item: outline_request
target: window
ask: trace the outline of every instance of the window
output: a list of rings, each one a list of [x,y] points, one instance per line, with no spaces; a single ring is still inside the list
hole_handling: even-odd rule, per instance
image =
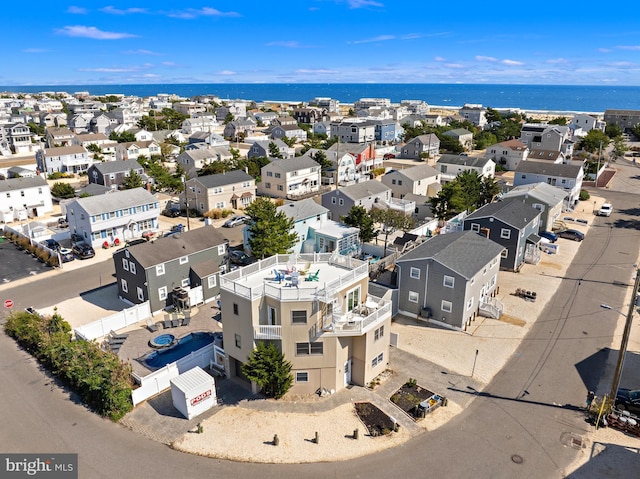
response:
[[[164,275],[165,273],[165,271],[164,264],[158,264],[160,265],[156,265],[156,275],[159,276]]]
[[[414,279],[420,279],[420,272],[419,268],[411,267],[410,270],[410,277]]]
[[[501,258],[507,258],[508,256],[508,249],[504,248],[506,249],[502,250],[501,254]]]
[[[283,191],[283,185],[278,185],[277,189],[280,191]]]
[[[511,234],[511,230],[503,228],[501,229],[500,238],[505,239],[510,239]]]
[[[128,285],[126,280],[125,279],[121,279],[121,288],[123,292],[127,293],[128,291]]]
[[[452,310],[452,304],[450,301],[442,300],[441,305],[441,310],[444,312],[451,312]]]
[[[478,232],[476,233],[480,232],[480,225],[476,223],[472,223],[471,226],[471,231]]]
[[[159,300],[161,301],[166,300],[167,296],[167,288],[168,287],[164,286],[160,288],[159,287],[158,292]]]
[[[419,299],[419,296],[417,292],[409,291],[408,295],[408,299],[409,301],[414,303],[418,303]]]
[[[292,311],[292,323],[295,324],[306,324],[307,322],[307,312],[306,310],[303,310],[299,311]]]
[[[137,288],[137,297],[140,301],[144,301],[144,293],[142,288],[138,287]]]
[[[234,337],[235,342],[235,346],[238,348],[241,348],[241,337],[239,334],[235,334]]]
[[[136,274],[136,267],[135,263],[131,261],[129,264],[129,269],[132,274]]]
[[[306,342],[304,343],[296,343],[296,356],[307,355],[323,355],[323,342],[312,342],[310,343]]]
[[[308,372],[296,372],[295,381],[297,383],[307,383],[309,379],[308,376]]]
[[[360,300],[360,287],[358,286],[352,290],[347,293],[347,311],[351,311],[355,308],[359,306]]]
[[[233,314],[235,315],[239,315],[239,308],[237,303],[233,303]]]
[[[402,185],[402,180],[398,180],[398,185]]]
[[[183,287],[188,287],[190,284],[190,278],[184,278],[183,280],[182,278],[181,285]]]
[[[275,178],[281,178],[281,174],[279,173],[275,173]]]
[[[126,258],[122,258],[122,266],[125,271],[129,271],[129,262]]]
[[[184,256],[179,258],[179,264],[183,264],[188,263],[188,256]]]
[[[269,182],[265,182],[265,188],[270,189],[271,189],[271,183]]]
[[[225,245],[223,244],[218,246],[218,255],[224,255],[225,253]]]
[[[210,288],[214,288],[216,285],[217,284],[215,275],[211,275],[213,276],[208,277],[208,287]]]
[[[268,178],[269,177],[273,177],[273,172],[269,171],[267,173]]]
[[[475,298],[471,297],[468,302],[467,305],[467,310],[469,310],[473,307],[474,299]]]
[[[394,179],[392,179],[392,184],[395,185],[396,184],[396,180]]]
[[[450,288],[453,288],[455,283],[455,278],[447,275],[444,275],[443,284],[443,286]]]
[[[378,341],[380,339],[384,337],[384,326],[380,326],[379,328],[374,331],[374,341]]]
[[[382,352],[372,359],[372,364],[371,362],[372,368],[374,368],[380,364],[382,364],[384,358],[384,354]]]
[[[341,198],[339,201],[339,205],[342,206],[344,205],[344,200]]]
[[[333,197],[331,199],[331,204],[336,204],[336,199],[337,198]]]

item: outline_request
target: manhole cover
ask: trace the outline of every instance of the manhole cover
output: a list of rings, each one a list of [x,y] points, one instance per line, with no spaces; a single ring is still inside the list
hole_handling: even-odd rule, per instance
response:
[[[525,461],[524,460],[520,455],[515,454],[511,456],[511,460],[516,464],[521,464]]]

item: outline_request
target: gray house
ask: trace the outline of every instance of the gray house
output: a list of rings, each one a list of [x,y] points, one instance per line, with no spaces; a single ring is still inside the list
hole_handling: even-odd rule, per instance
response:
[[[485,205],[463,219],[463,229],[479,233],[504,247],[501,257],[501,269],[512,271],[518,271],[525,261],[534,262],[539,259],[539,249],[540,237],[536,234],[539,232],[541,212],[533,207],[516,199],[501,201]]]
[[[192,306],[212,301],[219,293],[219,275],[225,270],[227,261],[227,242],[213,226],[205,226],[193,230],[158,239],[154,241],[123,248],[115,252],[113,256],[119,296],[135,305],[149,300],[151,310],[154,314],[169,306],[178,304]],[[181,303],[176,298],[182,298]]]
[[[142,177],[145,175],[143,167],[134,159],[121,161],[98,162],[91,165],[87,171],[87,175],[89,183],[96,183],[114,189],[119,189],[132,170]]]
[[[471,231],[461,231],[436,236],[413,249],[396,260],[399,312],[415,317],[419,315],[441,325],[456,329],[464,329],[474,320],[480,308],[496,307],[497,300],[493,299],[496,291],[500,257],[504,248],[495,242]]]
[[[368,212],[376,203],[387,205],[391,198],[391,189],[387,186],[376,180],[370,180],[347,186],[336,189],[322,195],[321,200],[321,204],[330,211],[330,218],[338,222],[341,217],[347,215],[353,206],[363,206]]]
[[[540,231],[551,230],[555,221],[559,218],[562,213],[564,205],[566,204],[567,194],[564,190],[542,182],[518,186],[502,196],[502,200],[517,199],[541,211]]]

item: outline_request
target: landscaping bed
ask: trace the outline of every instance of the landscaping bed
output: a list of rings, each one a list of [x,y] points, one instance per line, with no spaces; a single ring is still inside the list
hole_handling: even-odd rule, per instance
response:
[[[441,404],[442,398],[431,391],[416,384],[415,381],[411,379],[402,386],[391,396],[390,400],[397,406],[414,419],[419,419],[423,417]],[[425,408],[420,405],[425,402],[429,406]]]
[[[357,415],[366,427],[370,435],[374,437],[382,435],[388,435],[397,427],[395,422],[385,413],[376,406],[368,402],[359,402],[354,404]]]

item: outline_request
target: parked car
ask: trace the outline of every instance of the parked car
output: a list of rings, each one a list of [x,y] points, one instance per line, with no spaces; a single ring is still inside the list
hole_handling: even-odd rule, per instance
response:
[[[157,233],[156,231],[151,230],[147,230],[141,233],[142,238],[148,241],[149,241],[156,237]]]
[[[80,235],[75,233],[72,233],[70,237],[72,245],[76,243],[80,243],[84,242],[84,238]]]
[[[610,203],[604,203],[600,208],[597,213],[598,216],[605,216],[607,217],[611,215],[612,209],[612,204]]]
[[[640,414],[640,389],[632,390],[624,388],[620,388],[617,393],[615,401],[615,405],[617,409],[626,410],[634,414]]]
[[[59,252],[60,254],[61,259],[63,263],[69,262],[75,260],[75,258],[74,254],[72,250],[68,248],[61,248]]]
[[[52,239],[46,239],[41,242],[45,245],[45,246],[54,251],[58,251],[61,247],[61,246],[56,240]]]
[[[171,232],[183,232],[185,231],[185,227],[182,223],[178,223],[180,224],[174,225],[171,228]]]
[[[81,259],[87,259],[95,257],[95,251],[92,246],[86,243],[80,242],[74,244],[72,248],[73,253]]]
[[[574,229],[567,229],[558,232],[558,236],[562,238],[570,239],[576,241],[580,241],[584,240],[585,236],[584,233]]]
[[[33,315],[38,315],[39,317],[39,313],[31,306],[26,308],[25,307],[25,311],[30,314]]]
[[[556,242],[558,238],[558,234],[548,231],[543,231],[539,233],[540,238],[545,238],[550,241],[548,242],[554,243]]]
[[[226,221],[223,225],[225,227],[234,227],[238,225],[244,224],[246,221],[250,219],[249,217],[245,216],[234,216]]]
[[[173,218],[181,215],[181,210],[177,207],[169,207],[171,208],[167,208],[162,211],[162,215]]]
[[[232,263],[238,265],[245,265],[250,264],[251,258],[247,254],[240,250],[232,250],[229,254],[229,258]]]

